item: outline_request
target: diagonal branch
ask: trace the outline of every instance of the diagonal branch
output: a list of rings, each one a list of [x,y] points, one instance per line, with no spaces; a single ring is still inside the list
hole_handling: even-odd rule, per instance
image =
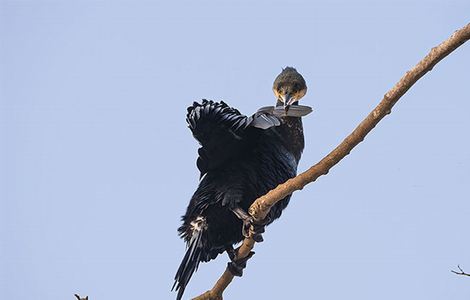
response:
[[[386,93],[381,101],[365,119],[358,125],[354,131],[341,142],[338,146],[319,162],[306,171],[280,185],[255,201],[251,206],[249,210],[250,215],[257,221],[263,220],[269,212],[272,206],[285,197],[295,191],[303,189],[304,186],[314,181],[319,177],[327,174],[330,169],[346,156],[347,156],[354,147],[364,140],[365,136],[377,125],[380,120],[390,113],[392,108],[396,103],[411,87],[416,82],[428,72],[441,60],[457,48],[470,39],[470,23],[453,33],[450,37],[439,45],[435,47],[416,65],[410,70],[397,82],[393,88]],[[192,300],[221,300],[223,292],[233,279],[233,276],[227,268],[212,289],[201,295]],[[255,242],[252,238],[246,238],[240,247],[238,253],[239,258],[246,257],[254,246]]]

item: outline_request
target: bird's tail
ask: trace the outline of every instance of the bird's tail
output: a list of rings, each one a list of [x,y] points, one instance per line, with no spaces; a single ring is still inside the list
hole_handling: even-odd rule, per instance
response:
[[[173,285],[172,290],[178,291],[177,298],[175,299],[179,300],[182,299],[183,294],[186,287],[192,275],[196,271],[201,260],[206,232],[207,226],[206,221],[204,217],[199,217],[195,219],[197,220],[191,222],[191,237],[186,245],[188,246],[186,252],[180,265],[175,276],[175,281]]]

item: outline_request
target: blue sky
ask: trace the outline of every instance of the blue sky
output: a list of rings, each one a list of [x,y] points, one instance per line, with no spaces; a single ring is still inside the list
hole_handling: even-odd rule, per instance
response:
[[[73,299],[73,293],[89,295],[91,299],[173,299],[170,289],[173,277],[185,249],[175,230],[199,179],[195,164],[197,146],[185,124],[186,106],[201,98],[224,100],[247,114],[275,102],[270,86],[283,66],[295,66],[305,77],[310,88],[303,102],[314,107],[314,113],[305,118],[306,147],[299,170],[305,170],[336,146],[380,100],[385,92],[432,48],[469,21],[470,1],[142,1],[0,1],[0,294],[6,299]],[[269,227],[242,279],[236,279],[226,292],[226,299],[254,298],[265,299],[461,299],[470,297],[470,280],[449,272],[458,264],[470,271],[468,228],[470,205],[468,197],[470,157],[470,144],[468,140],[470,100],[470,45],[464,45],[434,68],[403,97],[391,113],[354,151],[327,175],[295,195],[283,218]],[[194,296],[208,289],[226,266],[226,255],[201,266],[187,288],[186,297]]]

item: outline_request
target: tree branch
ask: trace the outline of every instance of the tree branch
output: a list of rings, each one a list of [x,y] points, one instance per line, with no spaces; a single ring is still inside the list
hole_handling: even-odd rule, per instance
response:
[[[470,276],[470,274],[463,271],[463,270],[458,264],[458,269],[461,271],[459,272],[452,270],[450,271],[453,272],[454,274],[466,276]]]
[[[411,87],[416,82],[428,72],[441,60],[457,48],[470,39],[470,23],[465,26],[453,34],[446,40],[439,45],[431,49],[430,53],[410,70],[397,82],[393,88],[386,93],[380,103],[372,111],[356,128],[352,133],[348,136],[332,151],[325,157],[316,164],[306,171],[278,186],[259,198],[250,206],[249,211],[250,215],[257,221],[263,220],[269,212],[272,206],[285,197],[295,191],[303,189],[304,186],[314,181],[319,177],[327,174],[330,169],[346,156],[347,156],[354,147],[364,140],[365,136],[377,125],[380,120],[390,113],[392,108],[396,103]],[[227,268],[212,289],[192,300],[222,300],[222,296],[223,292],[233,279],[233,276]],[[251,237],[244,240],[238,251],[238,258],[246,257],[254,246],[254,241]]]

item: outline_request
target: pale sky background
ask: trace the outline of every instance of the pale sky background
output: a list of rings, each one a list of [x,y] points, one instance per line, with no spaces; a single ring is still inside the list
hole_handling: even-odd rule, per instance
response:
[[[174,299],[170,289],[185,247],[175,231],[199,179],[195,164],[197,146],[185,124],[186,107],[196,99],[224,100],[249,115],[259,107],[275,103],[270,84],[285,65],[295,66],[305,77],[310,88],[303,102],[316,110],[305,119],[306,147],[299,170],[304,170],[335,147],[380,100],[383,94],[428,51],[470,20],[469,0],[427,1],[140,1],[0,1],[0,299],[74,300],[73,293],[91,296],[89,300]],[[327,175],[294,196],[282,219],[269,227],[242,279],[236,279],[226,292],[225,299],[469,299],[470,279],[450,273],[459,264],[470,273],[470,142],[470,43],[450,55],[414,86],[361,145]],[[186,299],[210,288],[228,263],[225,255],[208,264],[202,264],[187,288]]]

